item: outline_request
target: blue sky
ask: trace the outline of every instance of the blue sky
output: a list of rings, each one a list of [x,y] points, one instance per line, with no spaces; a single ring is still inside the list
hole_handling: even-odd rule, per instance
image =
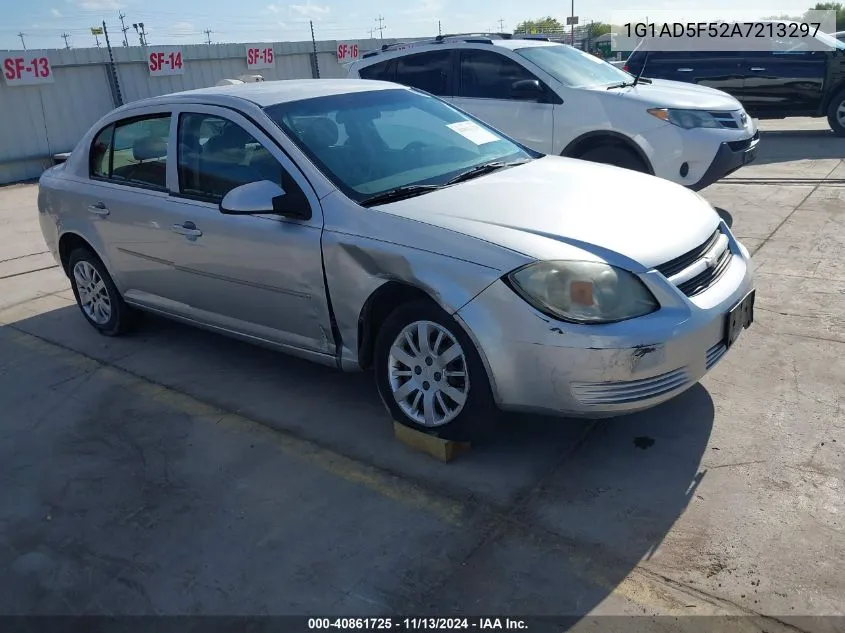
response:
[[[436,35],[440,19],[444,33],[499,29],[499,19],[507,31],[523,20],[550,15],[563,19],[570,13],[570,3],[550,0],[440,0],[359,0],[355,2],[328,0],[135,0],[29,0],[25,2],[3,0],[0,25],[0,48],[21,49],[18,32],[23,32],[27,49],[64,47],[63,33],[69,34],[68,43],[74,47],[89,47],[96,44],[89,28],[106,20],[113,46],[123,44],[119,13],[126,14],[127,36],[130,44],[138,44],[138,37],[131,24],[143,21],[149,44],[185,44],[206,42],[204,30],[209,29],[212,42],[251,42],[310,39],[308,21],[313,19],[317,39],[355,40],[369,37],[371,30],[378,27],[377,17],[383,16],[384,37],[408,37]],[[672,10],[683,21],[684,13],[702,6],[699,0],[575,0],[575,13],[585,20],[609,21],[612,12],[642,9],[643,13]],[[782,13],[799,14],[815,2],[797,0],[745,0],[743,9],[763,16]],[[736,9],[736,0],[711,0],[706,6],[713,11]]]

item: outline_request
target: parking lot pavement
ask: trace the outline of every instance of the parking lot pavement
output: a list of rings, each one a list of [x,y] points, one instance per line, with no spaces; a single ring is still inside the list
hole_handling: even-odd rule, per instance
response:
[[[95,334],[76,309],[66,280],[48,256],[38,229],[33,184],[0,188],[0,543],[0,613],[110,613],[371,614],[392,612],[554,614],[756,614],[761,628],[787,631],[789,617],[845,613],[845,451],[845,258],[845,142],[804,121],[765,123],[759,161],[703,191],[753,252],[758,271],[756,323],[700,385],[651,412],[597,423],[513,416],[492,442],[445,466],[397,443],[369,375],[348,375],[153,317],[133,336],[113,340]],[[829,630],[829,622],[793,622],[799,630]]]

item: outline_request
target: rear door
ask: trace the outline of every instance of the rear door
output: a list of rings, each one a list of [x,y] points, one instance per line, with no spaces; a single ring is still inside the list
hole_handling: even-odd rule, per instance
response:
[[[817,111],[822,103],[828,53],[821,50],[810,50],[806,42],[799,39],[777,38],[771,40],[770,50],[748,51],[742,65],[744,81],[740,98],[748,110],[756,114],[811,113]]]
[[[466,48],[459,50],[459,70],[456,83],[456,94],[453,100],[454,104],[528,147],[545,154],[554,153],[554,116],[555,102],[561,101],[546,84],[518,62],[495,51]],[[513,90],[514,83],[521,80],[538,81],[544,90],[542,95],[528,99],[517,97]]]
[[[743,84],[743,75],[740,64],[745,54],[735,51],[654,51],[648,54],[648,58],[642,58],[646,65],[643,76],[666,79],[702,85],[724,91],[735,96],[741,92]]]

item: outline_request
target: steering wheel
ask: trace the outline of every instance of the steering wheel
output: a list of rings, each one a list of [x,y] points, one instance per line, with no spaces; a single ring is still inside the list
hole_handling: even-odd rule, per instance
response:
[[[427,143],[420,141],[412,141],[403,148],[403,151],[420,151],[425,149],[431,147],[431,145]]]

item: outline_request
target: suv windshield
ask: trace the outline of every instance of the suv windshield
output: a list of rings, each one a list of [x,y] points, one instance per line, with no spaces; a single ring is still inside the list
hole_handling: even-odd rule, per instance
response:
[[[335,95],[279,104],[265,108],[267,114],[346,195],[359,202],[398,188],[416,185],[444,185],[463,172],[486,163],[524,161],[534,156],[498,133],[434,97],[406,89],[388,89]]]
[[[549,46],[539,46],[516,49],[516,53],[532,62],[566,86],[575,88],[602,85],[617,84],[621,82],[629,82],[634,79],[631,75],[592,55],[566,45],[551,45]]]

